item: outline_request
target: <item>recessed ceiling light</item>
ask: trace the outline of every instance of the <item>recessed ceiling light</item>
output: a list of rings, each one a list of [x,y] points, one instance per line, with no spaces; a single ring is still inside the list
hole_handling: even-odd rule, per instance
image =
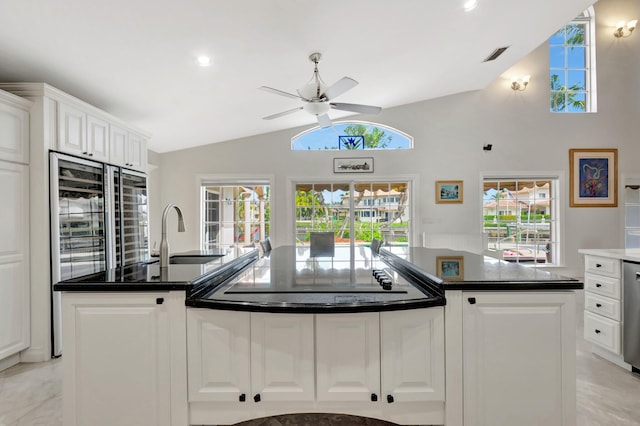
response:
[[[470,11],[474,9],[477,5],[477,0],[469,0],[464,3],[464,7],[465,11]]]
[[[203,67],[207,67],[212,65],[212,60],[210,57],[206,56],[200,56],[197,58],[197,62],[199,66]]]

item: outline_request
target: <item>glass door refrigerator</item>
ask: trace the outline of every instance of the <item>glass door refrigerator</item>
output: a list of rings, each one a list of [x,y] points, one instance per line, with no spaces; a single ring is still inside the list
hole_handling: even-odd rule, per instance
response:
[[[53,152],[50,155],[51,272],[52,285],[60,281],[148,260],[148,224],[146,175],[106,164]],[[52,356],[61,356],[61,293],[52,291]]]

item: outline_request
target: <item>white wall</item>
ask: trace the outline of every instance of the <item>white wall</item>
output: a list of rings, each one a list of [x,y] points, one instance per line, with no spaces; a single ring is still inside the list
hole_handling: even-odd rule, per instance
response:
[[[568,149],[573,148],[619,148],[619,176],[640,175],[640,34],[626,39],[615,39],[612,34],[615,22],[640,18],[640,0],[601,0],[595,5],[597,25],[598,113],[589,114],[553,114],[549,112],[548,49],[545,43],[483,90],[387,109],[377,117],[354,116],[353,119],[372,120],[401,130],[415,137],[415,149],[403,151],[371,151],[366,154],[375,157],[375,172],[368,179],[417,176],[414,224],[416,233],[479,233],[481,229],[481,173],[503,171],[562,171],[565,268],[555,271],[573,276],[580,276],[583,265],[577,249],[622,247],[623,208],[568,208]],[[287,196],[289,179],[344,179],[346,175],[332,175],[332,158],[352,154],[331,152],[291,152],[290,138],[305,128],[299,128],[159,155],[159,173],[152,173],[152,190],[160,193],[150,198],[161,200],[151,205],[152,228],[151,243],[159,239],[161,207],[170,202],[177,203],[185,215],[187,233],[177,234],[174,218],[170,218],[169,238],[173,252],[197,248],[199,239],[199,177],[203,175],[244,176],[272,176],[272,239],[275,246],[293,242],[291,205]],[[464,180],[464,205],[435,205],[435,180]],[[511,74],[531,74],[531,82],[525,92],[513,92],[509,87]],[[493,143],[493,150],[485,153],[482,148],[485,143]]]

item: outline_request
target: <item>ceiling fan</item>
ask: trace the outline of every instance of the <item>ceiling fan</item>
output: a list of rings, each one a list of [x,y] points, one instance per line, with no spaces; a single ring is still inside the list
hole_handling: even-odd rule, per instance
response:
[[[277,89],[265,86],[259,88],[276,94],[295,99],[302,100],[304,105],[285,111],[264,117],[262,119],[269,120],[296,112],[303,109],[311,114],[316,116],[321,128],[331,127],[331,121],[327,113],[331,108],[365,114],[377,114],[381,112],[382,107],[357,104],[330,102],[335,98],[356,86],[358,82],[348,77],[343,77],[335,83],[328,87],[320,77],[318,69],[318,64],[321,58],[321,53],[313,53],[308,57],[314,64],[314,73],[311,81],[300,89],[297,90],[297,94],[290,93]]]

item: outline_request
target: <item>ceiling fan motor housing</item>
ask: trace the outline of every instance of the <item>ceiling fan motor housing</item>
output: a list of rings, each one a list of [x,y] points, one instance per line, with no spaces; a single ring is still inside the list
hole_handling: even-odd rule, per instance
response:
[[[303,109],[308,112],[317,116],[324,114],[328,112],[330,108],[329,102],[324,101],[313,101],[306,103],[303,107]]]

